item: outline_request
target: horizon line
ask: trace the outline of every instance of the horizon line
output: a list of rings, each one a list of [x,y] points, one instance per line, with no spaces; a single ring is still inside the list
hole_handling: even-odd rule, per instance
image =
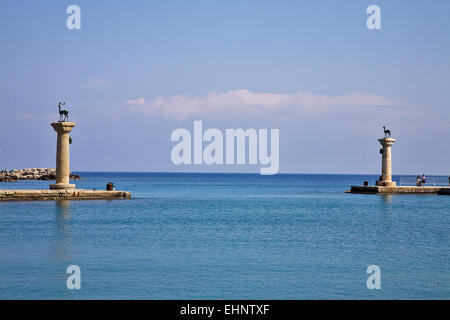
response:
[[[192,173],[199,174],[243,174],[262,175],[258,172],[226,172],[210,171],[212,172],[206,171],[106,171],[84,170],[71,170],[71,173],[132,173],[154,173],[175,174],[179,173],[194,174]],[[370,175],[377,176],[381,174],[377,173],[313,173],[291,172],[280,172],[271,176],[282,175]],[[393,176],[416,176],[416,174],[393,174]],[[429,176],[441,176],[446,177],[450,175],[446,174],[426,174]]]

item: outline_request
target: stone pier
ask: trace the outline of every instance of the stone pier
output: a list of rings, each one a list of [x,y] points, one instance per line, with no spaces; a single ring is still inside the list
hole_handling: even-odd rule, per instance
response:
[[[56,163],[56,183],[50,185],[50,189],[66,190],[75,189],[75,184],[69,184],[70,167],[69,142],[69,135],[76,123],[70,122],[57,122],[55,123],[51,123],[52,126],[57,133],[57,140]]]
[[[450,187],[438,186],[403,186],[351,186],[349,191],[346,193],[361,193],[372,194],[376,193],[381,194],[421,194],[444,195],[450,195]]]
[[[396,182],[392,181],[392,165],[391,146],[397,141],[389,136],[377,140],[383,146],[380,152],[382,155],[382,163],[380,180],[376,181],[375,186],[369,186],[368,181],[364,181],[364,185],[351,186],[347,193],[384,194],[423,194],[446,195],[450,195],[450,187],[446,186],[396,186]]]
[[[54,200],[58,201],[63,200],[102,200],[127,199],[131,199],[131,193],[126,191],[112,190],[95,190],[75,189],[75,185],[70,183],[70,155],[69,151],[70,143],[70,133],[75,125],[76,124],[72,122],[61,121],[50,124],[57,133],[57,146],[56,155],[55,184],[50,184],[50,190],[28,189],[30,190],[14,190],[10,189],[4,190],[0,190],[0,201],[35,201]],[[16,177],[15,181],[19,180]]]
[[[124,191],[89,190],[79,189],[67,189],[65,190],[0,190],[0,201],[34,201],[57,200],[102,200],[125,199],[131,199],[131,193]]]

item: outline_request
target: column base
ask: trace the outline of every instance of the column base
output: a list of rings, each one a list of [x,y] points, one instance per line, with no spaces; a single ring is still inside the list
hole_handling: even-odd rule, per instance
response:
[[[376,184],[376,186],[396,186],[396,182],[390,181],[377,181]]]
[[[55,183],[57,184],[50,184],[50,189],[53,190],[58,190],[71,189],[75,189],[75,184]]]

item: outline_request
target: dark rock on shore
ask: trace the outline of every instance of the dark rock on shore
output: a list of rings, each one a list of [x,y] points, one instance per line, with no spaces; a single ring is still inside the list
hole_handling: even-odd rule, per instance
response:
[[[4,170],[0,172],[0,182],[12,182],[20,180],[56,180],[56,168],[30,168],[28,169],[17,169],[9,171]],[[70,174],[70,180],[80,180],[81,178],[76,174]]]

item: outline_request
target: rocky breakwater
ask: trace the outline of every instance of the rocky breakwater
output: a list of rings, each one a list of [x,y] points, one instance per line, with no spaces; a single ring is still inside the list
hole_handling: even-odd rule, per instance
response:
[[[12,182],[20,180],[56,180],[56,168],[30,168],[28,169],[17,169],[9,171],[4,170],[0,172],[0,182]],[[76,174],[70,174],[70,180],[80,180],[80,177]]]

